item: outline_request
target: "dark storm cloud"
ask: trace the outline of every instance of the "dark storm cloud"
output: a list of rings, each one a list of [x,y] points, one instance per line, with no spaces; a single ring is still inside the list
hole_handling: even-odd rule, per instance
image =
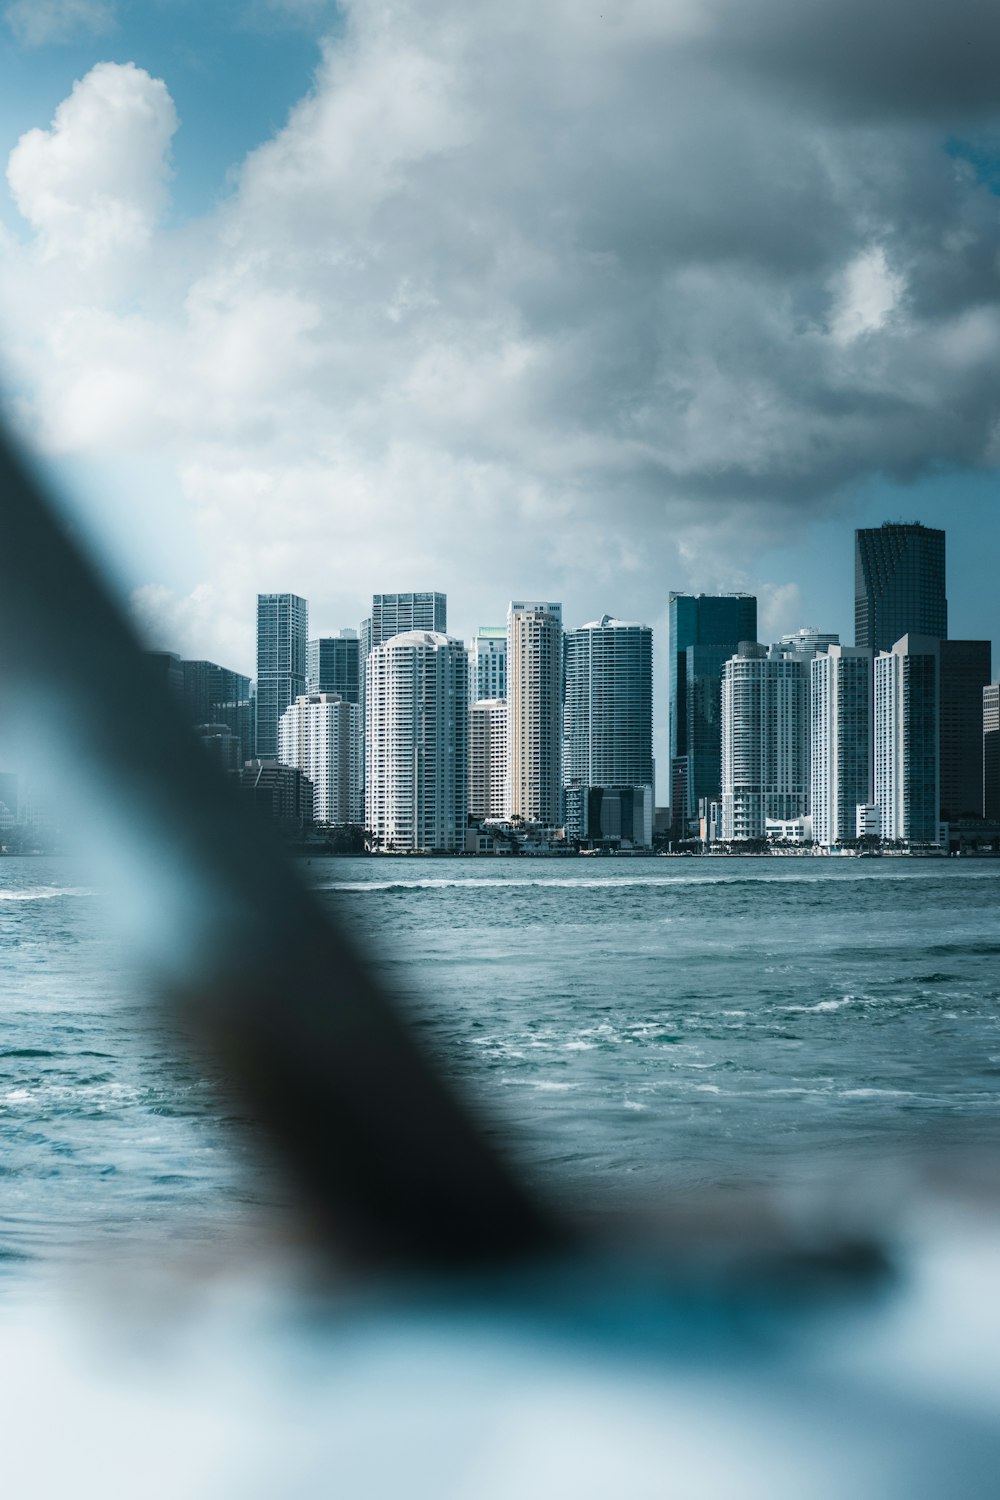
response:
[[[991,0],[817,0],[729,0],[715,9],[717,19],[706,45],[707,55],[748,72],[756,72],[779,91],[846,116],[882,119],[894,115],[954,120],[994,114],[1000,106],[1000,8]]]

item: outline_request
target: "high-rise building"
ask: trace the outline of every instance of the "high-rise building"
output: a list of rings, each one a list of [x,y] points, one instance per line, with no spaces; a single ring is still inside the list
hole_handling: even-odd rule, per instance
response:
[[[224,771],[238,772],[244,763],[243,746],[241,740],[231,732],[228,725],[224,723],[203,723],[195,726],[195,731],[202,744]]]
[[[804,655],[811,659],[820,653],[828,650],[831,645],[839,645],[839,634],[818,631],[815,627],[805,627],[796,631],[783,635],[777,644],[782,650]]]
[[[468,811],[470,817],[478,819],[503,818],[507,815],[508,730],[506,702],[496,699],[486,699],[471,703],[469,711],[469,778]]]
[[[940,818],[945,821],[983,816],[983,750],[982,715],[983,693],[991,678],[991,642],[986,640],[960,640],[946,639],[940,645]]]
[[[215,712],[218,705],[244,701],[250,697],[251,681],[247,676],[205,660],[181,660],[179,664],[182,676],[182,697],[189,722],[196,726],[223,722],[216,719]],[[247,755],[252,754],[252,743],[246,746]]]
[[[873,659],[869,650],[830,644],[810,660],[810,800],[813,840],[821,846],[830,847],[857,838],[857,807],[871,802]]]
[[[371,616],[363,623],[362,631],[368,651],[401,633],[419,631],[444,634],[447,630],[447,602],[445,593],[424,591],[416,592],[373,594]]]
[[[505,626],[480,626],[476,636],[469,644],[470,702],[489,700],[506,700],[507,631]]]
[[[563,642],[561,603],[533,601],[511,601],[507,614],[507,664],[509,816],[554,827],[562,824],[562,756]]]
[[[909,634],[947,638],[948,626],[945,569],[945,532],[915,523],[886,523],[880,527],[858,529],[855,534],[855,644],[878,652],[891,650],[896,642]]]
[[[312,784],[302,771],[273,760],[249,759],[233,777],[243,797],[257,812],[279,824],[286,833],[300,833],[312,820],[314,796]]]
[[[588,786],[652,786],[654,781],[652,711],[652,630],[648,626],[626,622],[607,616],[565,634],[565,686],[563,776],[565,785],[576,782]]]
[[[304,772],[314,786],[313,821],[325,825],[361,825],[364,813],[361,762],[362,745],[359,722],[359,707],[335,694],[317,693],[300,696],[285,711],[279,723],[279,760]]]
[[[463,848],[467,818],[468,759],[468,670],[464,644],[439,632],[409,630],[373,647],[366,664],[366,759],[365,792],[366,824],[376,849],[456,851]]]
[[[257,683],[256,706],[256,757],[263,760],[276,760],[278,747],[278,724],[281,716],[290,703],[304,693],[307,656],[308,606],[304,599],[292,593],[257,595]]]
[[[307,665],[307,694],[336,694],[348,703],[360,704],[360,641],[356,630],[345,628],[330,636],[313,639],[308,642]]]
[[[447,602],[445,593],[429,591],[373,594],[371,613],[361,624],[360,639],[359,673],[362,735],[366,735],[367,715],[365,705],[366,679],[366,664],[369,653],[377,646],[401,633],[416,631],[445,634],[447,630]]]
[[[939,835],[939,726],[940,639],[910,633],[895,643],[890,651],[879,653],[874,662],[874,803],[879,807],[882,838],[892,841],[936,843]]]
[[[697,816],[700,800],[718,798],[721,788],[721,681],[723,664],[736,653],[741,642],[757,641],[757,598],[741,593],[713,596],[671,592],[669,600],[670,662],[670,766],[672,820],[676,831],[684,833]]]
[[[983,797],[985,818],[991,821],[1000,821],[1000,682],[988,684],[983,690],[983,718],[982,725],[984,776],[984,786]]]
[[[767,821],[789,822],[807,816],[809,804],[809,659],[801,654],[767,650],[756,643],[746,643],[723,666],[721,695],[722,717],[722,837],[728,841],[765,838]]]

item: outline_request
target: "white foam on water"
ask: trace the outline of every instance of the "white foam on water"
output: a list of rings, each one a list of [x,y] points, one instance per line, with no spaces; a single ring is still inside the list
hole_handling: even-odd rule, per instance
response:
[[[63,897],[83,897],[92,895],[93,891],[86,888],[72,887],[35,887],[33,888],[0,890],[0,902],[22,902],[53,899]]]

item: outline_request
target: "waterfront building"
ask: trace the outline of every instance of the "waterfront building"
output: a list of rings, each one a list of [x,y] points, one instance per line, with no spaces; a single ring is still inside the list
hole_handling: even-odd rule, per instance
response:
[[[476,636],[469,644],[470,702],[490,700],[506,701],[507,630],[505,626],[480,626]]]
[[[195,726],[195,732],[202,744],[224,771],[231,772],[239,771],[244,762],[242,741],[231,732],[226,723],[206,723]]]
[[[692,595],[672,591],[669,597],[669,624],[670,696],[669,713],[671,806],[673,827],[680,836],[690,831],[702,799],[718,799],[722,783],[721,679],[723,666],[737,651],[741,642],[757,641],[757,598],[743,593],[720,595]]]
[[[566,838],[588,843],[598,842],[633,848],[648,848],[652,847],[654,816],[653,788],[650,784],[626,786],[603,785],[595,786],[574,782],[565,788]]]
[[[983,693],[991,678],[991,642],[987,640],[946,640],[940,644],[940,817],[943,822],[983,816],[983,749],[982,716]]]
[[[608,615],[565,634],[565,685],[563,775],[566,786],[575,781],[590,787],[654,786],[652,703],[652,630],[648,626],[619,620]]]
[[[882,838],[886,840],[936,844],[939,836],[940,642],[937,638],[910,634],[897,641],[889,652],[880,652],[874,663],[874,801],[880,809]]]
[[[304,598],[288,593],[270,593],[257,595],[257,679],[255,732],[256,758],[262,760],[276,760],[278,749],[278,723],[285,710],[296,698],[304,693],[307,656],[308,606]]]
[[[873,735],[872,730],[873,656],[866,648],[842,647],[834,642],[810,660],[810,802],[814,842],[828,848],[856,838],[856,820],[858,804],[868,804],[871,794]]]
[[[179,664],[181,675],[181,692],[186,714],[190,723],[198,726],[222,721],[216,719],[216,707],[221,704],[248,700],[251,692],[251,679],[245,675],[223,667],[213,662],[201,660],[181,660]],[[252,752],[252,743],[246,746],[248,756]]]
[[[347,703],[358,705],[360,701],[360,642],[357,630],[345,628],[330,635],[308,641],[306,685],[306,695],[322,694],[336,694]]]
[[[876,653],[893,649],[896,642],[910,634],[944,639],[949,634],[945,571],[945,532],[916,523],[886,523],[879,527],[858,529],[855,534],[855,643]]]
[[[864,803],[857,806],[856,810],[855,835],[858,840],[867,839],[879,840],[881,836],[881,814],[879,806],[873,803]]]
[[[469,711],[469,769],[468,814],[473,819],[504,819],[507,815],[508,767],[508,724],[506,703],[498,699],[484,699],[471,704]]]
[[[721,695],[722,719],[722,835],[725,840],[764,839],[768,820],[786,822],[806,816],[809,808],[809,659],[797,654],[746,642],[723,667]]]
[[[366,823],[374,848],[383,850],[459,852],[464,846],[467,812],[468,766],[468,663],[463,643],[436,631],[406,631],[372,648],[366,664],[366,758],[365,791]]]
[[[373,649],[399,634],[414,631],[446,634],[447,630],[447,602],[445,593],[430,591],[411,591],[399,593],[373,593],[371,613],[360,625],[359,675],[362,736],[367,733],[367,716],[365,702],[367,657]]]
[[[246,762],[241,769],[233,774],[241,794],[257,812],[278,824],[285,833],[299,833],[312,822],[313,804],[313,785],[300,769],[284,765],[277,761],[255,758]]]
[[[991,822],[1000,822],[1000,682],[988,684],[983,690],[983,724],[982,728],[984,775],[984,817]]]
[[[362,751],[358,705],[329,692],[301,695],[285,711],[279,723],[279,761],[302,770],[314,787],[313,822],[324,825],[362,825],[364,815],[361,759]]]
[[[508,805],[510,817],[547,826],[562,825],[562,766],[563,638],[561,604],[536,601],[511,601],[508,612],[507,633],[508,765]]]
[[[183,671],[180,658],[176,653],[166,651],[150,650],[143,654],[150,665],[159,683],[178,700],[183,700],[184,682]]]

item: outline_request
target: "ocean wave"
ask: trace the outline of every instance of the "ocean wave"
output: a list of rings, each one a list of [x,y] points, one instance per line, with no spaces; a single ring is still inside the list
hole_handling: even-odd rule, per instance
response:
[[[653,888],[665,889],[689,887],[702,888],[717,886],[754,888],[778,885],[819,885],[827,873],[823,871],[799,871],[782,875],[708,874],[606,875],[601,877],[573,876],[478,877],[474,876],[419,877],[411,879],[332,881],[310,885],[316,893],[342,892],[355,893],[370,892],[383,893],[446,889],[536,889],[540,888],[614,891],[625,888]],[[904,872],[876,872],[880,884],[897,883],[914,879],[911,866]],[[998,878],[1000,871],[966,873],[963,868],[963,877],[974,879]],[[876,878],[861,870],[857,876],[861,879]]]
[[[21,902],[54,899],[62,897],[83,897],[90,896],[94,893],[87,888],[75,887],[33,887],[21,889],[0,889],[0,902]]]

